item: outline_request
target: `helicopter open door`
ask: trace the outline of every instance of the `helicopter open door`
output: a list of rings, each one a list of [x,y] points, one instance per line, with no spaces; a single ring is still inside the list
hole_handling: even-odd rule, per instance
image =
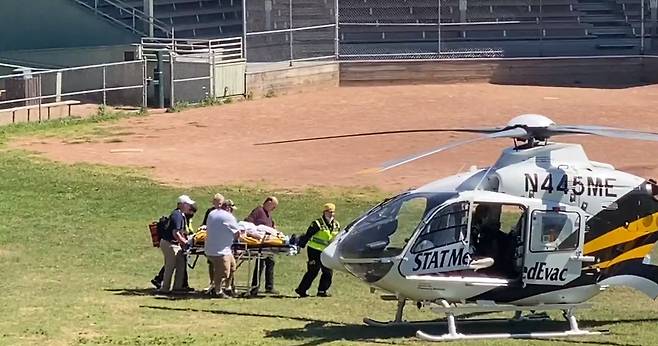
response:
[[[526,234],[525,245],[525,253],[523,273],[523,281],[527,284],[556,285],[561,286],[573,281],[581,275],[582,262],[581,262],[584,237],[583,227],[584,217],[576,210],[557,205],[553,206],[545,205],[539,208],[531,210],[528,222],[530,231]]]

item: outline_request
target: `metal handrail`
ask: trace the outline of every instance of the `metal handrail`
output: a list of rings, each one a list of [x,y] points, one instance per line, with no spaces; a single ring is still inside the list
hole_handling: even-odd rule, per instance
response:
[[[205,53],[219,51],[225,54],[239,51],[242,56],[242,47],[243,41],[242,37],[227,38],[207,40],[195,39],[163,39],[143,37],[141,41],[141,50],[142,54],[147,55],[151,52],[156,51],[171,51],[178,54],[188,54]]]
[[[162,21],[145,13],[144,12],[125,3],[120,0],[94,0],[94,4],[93,6],[82,0],[74,0],[79,4],[92,10],[96,13],[113,22],[143,36],[149,36],[142,30],[137,29],[135,21],[136,18],[145,24],[149,24],[153,23],[153,27],[162,31],[169,37],[174,38],[174,27],[169,25]],[[132,15],[132,26],[127,24],[105,12],[101,11],[102,8],[98,8],[101,1],[110,5],[122,12],[128,13]]]

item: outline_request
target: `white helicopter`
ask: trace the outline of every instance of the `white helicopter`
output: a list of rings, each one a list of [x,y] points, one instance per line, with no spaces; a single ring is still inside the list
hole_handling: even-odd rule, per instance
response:
[[[610,286],[623,285],[636,288],[654,299],[658,296],[658,266],[651,265],[649,256],[658,238],[658,185],[654,182],[616,169],[611,165],[589,160],[581,145],[549,142],[549,138],[560,135],[586,134],[619,138],[658,141],[658,134],[599,126],[559,126],[543,115],[527,114],[513,118],[504,128],[407,130],[310,138],[264,143],[269,144],[394,133],[459,131],[484,134],[476,138],[457,142],[386,164],[380,170],[386,170],[461,145],[485,139],[514,138],[514,146],[506,149],[492,166],[444,178],[385,200],[349,224],[322,254],[322,264],[333,269],[345,271],[366,282],[372,288],[390,292],[382,298],[399,301],[394,321],[382,322],[366,318],[363,322],[374,327],[407,323],[402,319],[405,302],[410,301],[447,316],[448,334],[438,335],[417,331],[418,338],[433,341],[496,338],[543,338],[599,334],[601,332],[579,329],[573,311],[590,305],[584,303]],[[562,310],[571,328],[564,331],[464,335],[457,331],[455,314],[514,311],[516,320],[524,319],[520,311]]]

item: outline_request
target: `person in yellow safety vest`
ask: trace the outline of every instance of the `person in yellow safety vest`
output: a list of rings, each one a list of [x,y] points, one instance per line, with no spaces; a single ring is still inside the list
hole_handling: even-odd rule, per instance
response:
[[[317,293],[317,297],[331,297],[327,291],[331,287],[333,271],[322,264],[320,259],[322,251],[330,244],[339,232],[340,226],[338,222],[335,218],[335,212],[336,206],[332,203],[328,203],[323,206],[323,216],[317,219],[312,222],[304,235],[300,239],[299,246],[303,248],[308,245],[307,253],[308,253],[307,271],[295,291],[301,298],[308,297],[307,291],[320,271],[322,271]]]

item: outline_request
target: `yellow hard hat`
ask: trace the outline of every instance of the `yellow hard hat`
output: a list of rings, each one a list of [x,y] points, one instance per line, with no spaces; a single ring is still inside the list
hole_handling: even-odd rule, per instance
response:
[[[323,207],[323,212],[326,211],[330,211],[335,212],[336,207],[335,204],[331,203],[325,203]]]

